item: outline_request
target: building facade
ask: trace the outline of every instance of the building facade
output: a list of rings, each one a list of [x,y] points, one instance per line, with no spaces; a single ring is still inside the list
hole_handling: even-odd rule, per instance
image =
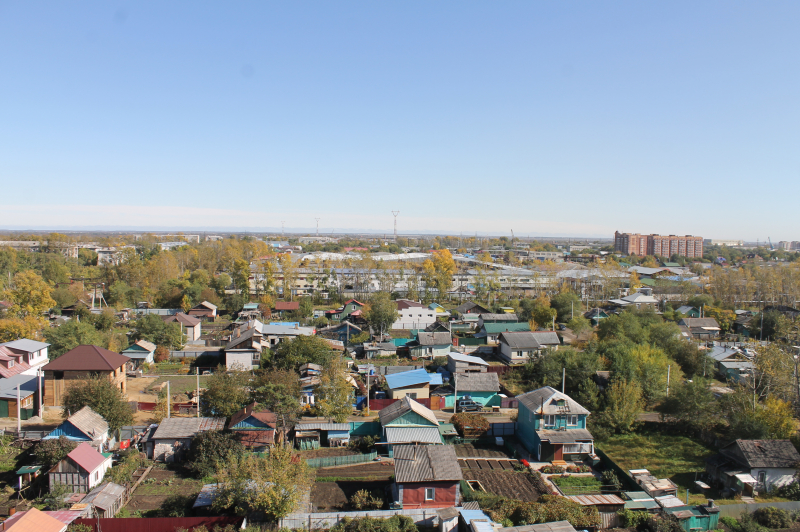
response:
[[[666,257],[677,255],[692,258],[702,257],[704,242],[702,237],[689,235],[683,236],[677,236],[673,235],[663,236],[655,234],[647,235],[615,232],[615,251],[624,254],[641,256],[652,255]]]

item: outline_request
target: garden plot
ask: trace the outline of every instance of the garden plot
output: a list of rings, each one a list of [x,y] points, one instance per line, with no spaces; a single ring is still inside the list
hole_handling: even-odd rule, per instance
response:
[[[356,465],[322,468],[317,469],[317,481],[314,485],[311,492],[311,503],[316,511],[350,510],[349,499],[358,491],[364,489],[385,498],[386,490],[391,482],[391,478],[394,473],[394,465],[388,462],[370,462]]]
[[[455,448],[456,456],[460,458],[512,458],[504,447],[500,447],[493,445],[469,444],[459,444],[452,446]]]
[[[470,469],[463,468],[462,472],[465,481],[478,481],[485,491],[489,493],[502,496],[506,498],[530,502],[538,500],[542,493],[536,488],[527,472],[517,472],[505,470]]]

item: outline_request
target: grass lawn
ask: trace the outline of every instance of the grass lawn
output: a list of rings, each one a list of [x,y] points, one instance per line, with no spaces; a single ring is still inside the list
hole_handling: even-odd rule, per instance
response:
[[[567,495],[596,494],[600,494],[602,485],[601,481],[591,476],[550,476],[549,480],[555,484]]]
[[[153,390],[155,386],[159,385],[168,380],[170,383],[170,394],[177,394],[181,393],[185,394],[196,389],[197,377],[195,376],[182,376],[180,377],[161,377],[157,379],[150,385],[149,389]],[[202,388],[208,376],[200,375],[200,387]]]

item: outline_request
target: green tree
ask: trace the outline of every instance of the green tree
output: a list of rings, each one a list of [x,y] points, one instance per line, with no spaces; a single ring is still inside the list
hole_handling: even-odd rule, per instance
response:
[[[390,299],[390,294],[383,292],[377,292],[365,306],[363,312],[363,316],[372,329],[378,333],[382,334],[390,329],[393,323],[399,319],[399,313],[395,302]]]
[[[578,336],[587,331],[592,329],[592,326],[589,320],[585,318],[581,315],[576,317],[572,319],[567,323],[567,327],[572,330],[575,335]]]
[[[615,379],[606,391],[604,398],[604,409],[599,416],[599,422],[609,428],[613,433],[629,433],[636,427],[638,415],[644,406],[640,385],[634,382],[629,382],[619,379]]]
[[[565,291],[553,296],[550,300],[550,306],[557,311],[557,321],[566,322],[577,316],[581,316],[583,313],[583,307],[579,296],[571,291]]]
[[[40,328],[42,327],[42,322],[38,319],[30,316],[23,319],[17,318],[10,318],[0,319],[0,342],[6,342],[26,338],[32,339],[38,337]]]
[[[439,298],[443,299],[447,297],[452,285],[452,279],[457,270],[454,260],[450,251],[446,250],[436,250],[431,253],[431,258],[424,261],[422,265],[423,273],[423,277],[425,281],[426,290],[430,291],[431,288],[436,288]]]
[[[214,374],[207,378],[205,389],[202,393],[201,410],[205,416],[224,417],[230,417],[247,405],[250,398],[248,387],[249,376],[243,372],[226,372],[221,365]]]
[[[55,359],[70,350],[80,345],[98,345],[102,344],[102,336],[92,324],[88,322],[73,319],[56,328],[47,329],[44,334],[47,341],[51,346],[48,351],[49,357]]]
[[[131,424],[133,420],[133,414],[121,390],[110,380],[106,377],[92,377],[85,380],[74,381],[67,387],[62,399],[62,416],[65,420],[72,414],[87,406],[104,418],[113,432],[122,426]]]
[[[286,427],[298,417],[301,407],[299,400],[301,388],[298,374],[292,371],[272,370],[259,372],[255,377],[251,385],[251,399],[277,415],[282,429]]]
[[[274,369],[288,370],[297,371],[302,364],[311,363],[325,365],[331,357],[331,349],[328,343],[322,338],[315,335],[312,336],[298,336],[291,340],[285,340],[281,342],[275,350],[274,363]]]
[[[237,435],[231,432],[210,431],[196,434],[193,439],[187,457],[189,467],[195,474],[198,479],[213,475],[219,468],[224,467],[231,456],[238,458],[246,452]]]
[[[135,322],[132,337],[132,341],[145,340],[155,344],[167,347],[173,350],[178,350],[182,348],[186,341],[186,337],[181,331],[180,325],[174,322],[166,323],[158,316],[154,314],[148,314],[141,317]]]
[[[49,469],[68,455],[71,451],[77,447],[77,443],[66,438],[67,437],[63,435],[57,438],[42,440],[34,447],[33,454],[37,462],[43,465],[45,470]]]
[[[782,314],[779,311],[773,310],[762,313],[753,317],[749,326],[749,332],[753,338],[767,340],[773,340],[785,336],[790,326],[789,320]]]
[[[699,430],[708,430],[718,423],[720,418],[719,405],[709,387],[709,381],[700,378],[674,385],[669,396],[659,406],[657,410],[661,415],[663,421],[671,422],[684,428]]]
[[[216,475],[218,484],[217,496],[213,503],[214,510],[218,512],[231,511],[239,515],[245,515],[256,511],[264,513],[268,520],[277,521],[291,512],[296,511],[301,500],[310,490],[313,484],[314,475],[304,459],[300,459],[289,446],[277,445],[270,452],[268,456],[262,457],[249,453],[239,456],[233,455],[217,469]]]
[[[344,422],[352,412],[352,398],[353,387],[346,379],[347,365],[341,357],[333,356],[323,368],[320,378],[320,383],[317,389],[317,406],[322,416],[331,419],[338,423]]]

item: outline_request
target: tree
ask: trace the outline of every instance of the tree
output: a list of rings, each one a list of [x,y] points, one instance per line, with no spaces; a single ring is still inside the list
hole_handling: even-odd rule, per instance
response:
[[[44,335],[46,339],[51,345],[48,352],[51,359],[55,359],[70,350],[80,345],[98,345],[102,343],[102,337],[92,324],[84,321],[80,321],[73,319],[56,328],[51,328],[45,331]]]
[[[290,370],[297,371],[302,364],[311,363],[325,365],[331,357],[331,347],[324,339],[318,336],[302,336],[302,335],[290,340],[284,340],[277,347],[273,358],[274,362],[274,369]]]
[[[453,257],[449,250],[443,250],[436,250],[431,253],[431,258],[424,261],[422,267],[427,291],[434,287],[437,290],[439,299],[447,296],[452,286],[452,279],[457,270]]]
[[[282,428],[286,427],[297,418],[301,409],[299,398],[301,390],[299,376],[294,371],[272,370],[260,372],[251,383],[251,399],[276,414],[281,423]]]
[[[64,420],[87,405],[105,419],[112,431],[116,430],[122,426],[131,424],[133,420],[133,415],[128,404],[119,388],[112,381],[105,377],[90,377],[85,380],[75,381],[68,385],[62,399],[62,416]]]
[[[668,421],[680,427],[696,430],[707,430],[714,426],[720,419],[719,405],[709,387],[709,381],[699,378],[692,381],[685,381],[674,386],[671,390],[670,396],[661,403],[657,409],[663,421]]]
[[[132,338],[134,342],[140,340],[145,340],[158,345],[167,347],[173,350],[177,350],[182,348],[186,341],[186,337],[181,331],[180,325],[176,322],[166,323],[158,316],[154,314],[148,314],[139,318],[135,323]]]
[[[581,316],[583,312],[583,307],[579,296],[571,291],[565,291],[553,296],[550,300],[550,306],[557,311],[557,321],[566,322],[573,319],[574,317]]]
[[[636,424],[638,415],[643,407],[642,393],[639,385],[634,382],[630,382],[620,379],[615,379],[606,391],[604,399],[604,409],[599,416],[600,423],[606,426],[615,433],[627,433],[632,431]]]
[[[0,319],[0,342],[6,342],[24,338],[37,338],[43,322],[31,316],[29,316],[23,319],[17,318],[12,318]]]
[[[157,346],[154,353],[154,361],[158,363],[166,361],[170,358],[170,351],[167,347],[163,346]]]
[[[219,468],[224,467],[231,456],[238,458],[246,452],[237,435],[231,432],[209,431],[196,434],[192,440],[187,457],[189,467],[199,479],[213,475]]]
[[[217,371],[207,379],[205,389],[202,393],[201,408],[204,416],[225,417],[230,417],[247,405],[249,400],[248,381],[248,375],[243,372],[227,372],[220,366]]]
[[[363,312],[363,316],[372,329],[381,334],[389,330],[394,322],[398,320],[400,316],[395,302],[390,299],[390,294],[383,292],[377,292],[365,306]]]
[[[313,484],[314,475],[305,460],[296,455],[288,445],[278,445],[272,448],[268,456],[262,457],[248,453],[239,456],[231,455],[216,471],[218,485],[213,506],[214,510],[218,512],[229,510],[241,516],[256,511],[264,512],[268,520],[277,521],[295,510],[305,494],[309,492]]]
[[[46,311],[55,306],[56,302],[51,297],[52,290],[51,286],[32,270],[28,270],[16,274],[13,279],[13,287],[6,290],[5,297],[13,304],[8,313],[19,318],[25,318],[29,316],[40,318]]]
[[[77,443],[66,438],[67,437],[63,435],[57,438],[42,440],[37,444],[33,451],[36,461],[43,465],[46,471],[63,459],[73,450],[77,447]]]
[[[777,310],[771,310],[759,314],[752,318],[749,327],[749,332],[753,338],[766,340],[773,340],[785,336],[790,326],[789,320]]]
[[[584,332],[592,329],[592,325],[588,319],[581,316],[577,316],[567,322],[567,327],[573,331],[576,336],[580,336]]]
[[[332,419],[338,423],[344,422],[352,411],[352,398],[353,388],[346,378],[347,365],[341,357],[334,355],[324,367],[320,376],[320,383],[317,390],[317,406],[323,417]]]

